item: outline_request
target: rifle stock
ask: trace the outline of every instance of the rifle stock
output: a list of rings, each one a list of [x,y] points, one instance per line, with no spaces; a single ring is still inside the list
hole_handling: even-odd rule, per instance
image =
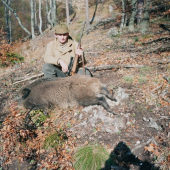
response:
[[[74,75],[75,74],[78,61],[78,57],[79,57],[76,53],[73,65],[71,72],[71,75]],[[77,50],[78,49],[80,49],[81,48],[79,43]]]

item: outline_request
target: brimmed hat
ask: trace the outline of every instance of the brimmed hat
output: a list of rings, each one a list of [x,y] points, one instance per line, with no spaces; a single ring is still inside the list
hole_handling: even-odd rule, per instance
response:
[[[69,30],[67,25],[65,24],[58,24],[57,26],[56,24],[55,33],[58,34],[62,34],[69,33]]]

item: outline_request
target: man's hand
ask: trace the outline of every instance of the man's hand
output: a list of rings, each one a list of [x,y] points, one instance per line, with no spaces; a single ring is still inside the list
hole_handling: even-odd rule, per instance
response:
[[[83,53],[83,51],[80,47],[80,49],[77,49],[75,53],[76,54],[80,57]]]
[[[67,65],[63,60],[59,59],[58,62],[61,66],[62,68],[62,70],[65,74],[68,70],[68,66]]]

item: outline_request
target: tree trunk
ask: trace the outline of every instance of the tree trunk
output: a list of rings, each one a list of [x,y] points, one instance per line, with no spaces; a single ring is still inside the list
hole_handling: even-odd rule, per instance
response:
[[[38,28],[37,15],[37,3],[38,2],[34,1],[34,17],[35,23],[35,27],[34,27],[36,32],[38,32]]]
[[[52,16],[52,9],[53,11],[52,6],[52,0],[50,0],[50,9],[48,13],[48,20],[51,25],[52,28],[54,26]]]
[[[144,35],[145,34],[149,27],[149,22],[150,14],[149,10],[150,6],[150,0],[146,0],[145,3],[144,15],[142,20],[141,27],[141,31]]]
[[[9,9],[9,26],[10,38],[10,42],[12,42],[12,28],[11,15],[11,11]],[[11,6],[11,0],[8,0],[8,5]]]
[[[93,14],[93,16],[90,22],[90,26],[93,22],[96,14],[98,4],[98,0],[95,0],[95,10]]]
[[[49,22],[48,19],[48,11],[49,13],[48,8],[48,0],[46,0],[46,28]]]
[[[132,32],[134,31],[134,23],[137,12],[137,9],[136,4],[137,0],[132,0],[132,10],[130,19],[129,24],[129,31]]]
[[[68,26],[70,22],[69,11],[69,5],[68,0],[65,1],[66,5],[66,14],[67,20],[67,24]]]
[[[48,13],[48,21],[50,24],[52,29],[53,26],[53,23],[50,16],[51,16],[51,9]]]
[[[39,0],[39,21],[40,19],[39,30],[40,34],[43,35],[42,28],[42,23],[41,10],[41,0]]]
[[[57,21],[56,14],[56,0],[52,0],[52,18],[53,26],[56,25]]]
[[[125,25],[125,19],[126,15],[125,10],[126,4],[125,0],[122,0],[122,16],[120,28],[120,33],[122,31]]]
[[[70,15],[74,13],[73,7],[72,4],[72,0],[69,0],[69,13]]]
[[[86,22],[87,30],[90,26],[89,17],[89,5],[88,0],[86,0]]]
[[[5,8],[5,12],[6,26],[7,40],[8,45],[10,42],[10,36],[9,25],[9,21],[8,23],[9,19],[8,12],[6,5]],[[8,0],[6,0],[7,5],[8,4]]]
[[[34,20],[34,0],[32,0],[30,1],[31,11],[31,29],[32,39],[35,39],[35,34],[34,29],[35,25]]]
[[[137,21],[138,27],[140,25],[142,17],[143,9],[144,1],[142,0],[138,0],[138,4],[137,15]]]

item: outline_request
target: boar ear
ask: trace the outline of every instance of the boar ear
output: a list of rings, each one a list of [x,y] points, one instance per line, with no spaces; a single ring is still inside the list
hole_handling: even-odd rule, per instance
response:
[[[22,98],[24,101],[29,94],[30,94],[31,90],[27,88],[24,88],[22,91],[23,96],[22,97]]]

